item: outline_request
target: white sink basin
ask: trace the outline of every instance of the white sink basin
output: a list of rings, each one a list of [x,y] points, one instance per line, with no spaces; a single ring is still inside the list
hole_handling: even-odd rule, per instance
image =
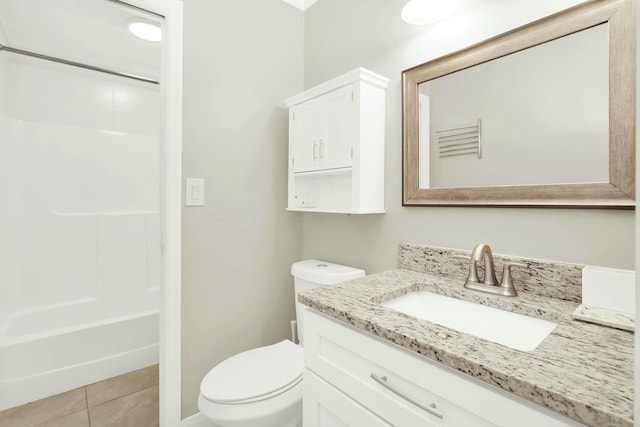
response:
[[[487,340],[492,341],[522,351],[533,351],[553,330],[558,324],[549,321],[506,311],[425,291],[411,293],[386,302],[381,305],[409,315]]]

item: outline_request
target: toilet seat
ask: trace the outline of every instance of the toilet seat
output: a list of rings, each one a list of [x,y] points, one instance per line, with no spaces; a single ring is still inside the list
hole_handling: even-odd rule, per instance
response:
[[[261,401],[281,394],[294,387],[301,382],[304,365],[303,352],[302,348],[287,339],[275,344],[250,350],[240,353],[225,360],[211,370],[202,381],[200,389],[202,397],[211,402],[219,404],[235,405]]]

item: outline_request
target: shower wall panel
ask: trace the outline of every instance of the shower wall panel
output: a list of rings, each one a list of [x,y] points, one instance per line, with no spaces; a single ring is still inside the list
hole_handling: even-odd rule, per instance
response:
[[[8,68],[6,55],[0,54],[0,147],[3,146],[8,143],[9,133],[9,126],[6,111],[6,92]],[[0,197],[4,197],[10,194],[11,188],[10,182],[11,178],[10,171],[12,160],[4,154],[4,150],[0,148]],[[0,210],[0,241],[8,237],[10,220],[15,216],[6,209],[7,205],[3,200]],[[0,291],[4,291],[2,281],[10,279],[14,274],[7,260],[0,258],[0,271],[5,272],[0,274]],[[0,300],[0,313],[6,313],[9,309],[8,298],[3,296]],[[0,22],[0,43],[6,43],[6,39],[3,28]],[[0,257],[4,255],[4,250],[0,249]]]
[[[0,56],[0,168],[1,172],[0,197],[2,201],[0,228],[0,337],[34,333],[156,309],[158,304],[160,249],[159,224],[159,118],[160,95],[158,86],[3,52]]]

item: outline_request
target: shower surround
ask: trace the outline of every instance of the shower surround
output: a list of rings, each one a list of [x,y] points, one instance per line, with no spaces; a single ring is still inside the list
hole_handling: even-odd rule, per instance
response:
[[[160,184],[160,89],[157,85],[7,52],[0,52],[0,262],[0,410],[158,363],[158,317],[161,259],[159,198]],[[0,13],[0,44],[13,46],[11,15]],[[28,49],[24,38],[18,37],[18,48]],[[125,14],[123,6],[101,1]],[[0,11],[9,4],[13,0],[0,0]],[[112,52],[102,52],[106,58],[118,51],[115,45]],[[77,12],[87,4],[76,1]],[[78,54],[70,48],[69,55]]]

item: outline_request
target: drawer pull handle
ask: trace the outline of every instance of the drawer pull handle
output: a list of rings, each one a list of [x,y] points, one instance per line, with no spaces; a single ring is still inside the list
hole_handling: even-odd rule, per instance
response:
[[[387,381],[387,377],[385,376],[380,377],[373,373],[370,374],[372,379],[390,391],[394,393],[416,406],[437,417],[441,419],[443,418],[443,412],[436,409],[436,404],[432,403],[428,406],[419,402],[404,392],[391,385]]]

